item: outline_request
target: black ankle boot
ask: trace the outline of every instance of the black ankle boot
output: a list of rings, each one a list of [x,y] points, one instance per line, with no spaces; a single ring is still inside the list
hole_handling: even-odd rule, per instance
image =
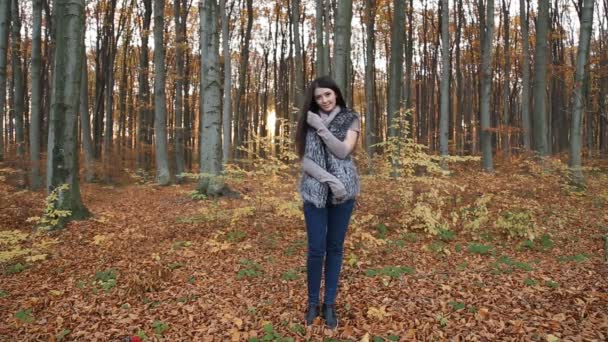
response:
[[[307,308],[307,310],[305,314],[305,322],[307,326],[309,326],[313,324],[314,319],[318,316],[319,316],[319,306],[316,304],[309,304]]]
[[[336,329],[338,326],[338,317],[336,313],[335,304],[329,305],[323,304],[322,309],[322,316],[325,320],[325,323],[328,328],[332,329]]]

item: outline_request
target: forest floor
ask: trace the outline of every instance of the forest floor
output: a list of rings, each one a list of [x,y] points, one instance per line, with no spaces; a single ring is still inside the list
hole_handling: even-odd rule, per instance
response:
[[[392,341],[418,340],[537,341],[608,341],[608,263],[604,261],[604,236],[608,235],[608,161],[595,161],[585,172],[587,188],[569,186],[563,165],[556,162],[542,169],[529,160],[498,161],[497,172],[488,175],[479,171],[478,162],[453,167],[453,175],[438,177],[408,177],[397,181],[377,176],[362,176],[362,188],[348,232],[337,309],[341,323],[336,331],[325,330],[320,319],[310,329],[302,326],[306,300],[306,235],[294,176],[236,172],[226,182],[241,194],[240,198],[191,199],[194,183],[161,187],[151,184],[110,185],[82,184],[83,201],[93,215],[90,219],[70,223],[63,231],[36,234],[28,218],[42,215],[45,194],[14,188],[11,175],[16,172],[8,163],[0,164],[0,341],[117,341],[136,334],[148,340],[181,341]]]

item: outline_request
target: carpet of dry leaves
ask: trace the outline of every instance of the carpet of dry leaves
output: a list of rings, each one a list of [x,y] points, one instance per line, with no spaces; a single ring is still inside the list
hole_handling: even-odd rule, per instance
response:
[[[64,230],[50,234],[33,234],[33,224],[25,220],[42,213],[44,193],[17,189],[10,181],[13,170],[6,163],[0,165],[0,232],[19,232],[26,234],[13,243],[0,241],[0,253],[19,248],[25,253],[0,263],[0,341],[117,341],[137,334],[151,340],[176,341],[366,341],[414,340],[511,341],[608,341],[608,263],[604,262],[604,237],[608,232],[608,163],[597,161],[596,170],[587,174],[587,189],[581,193],[567,189],[563,177],[531,170],[529,162],[514,160],[498,165],[495,174],[480,173],[477,164],[454,167],[454,174],[443,180],[464,187],[460,200],[446,206],[470,203],[485,193],[500,199],[488,205],[489,213],[532,200],[543,205],[536,222],[552,239],[550,249],[521,248],[522,238],[508,238],[489,223],[474,234],[454,225],[454,237],[437,244],[438,238],[397,224],[393,217],[403,210],[394,194],[395,181],[365,175],[347,242],[338,305],[341,326],[335,331],[325,330],[320,318],[312,328],[304,329],[302,317],[306,302],[305,247],[304,221],[298,206],[295,177],[275,178],[251,174],[227,182],[241,197],[194,200],[188,195],[196,186],[192,183],[162,187],[151,184],[82,185],[83,200],[94,216],[88,220],[70,223]],[[467,248],[473,242],[493,246],[490,254],[475,254]],[[397,275],[369,273],[392,266],[410,270]],[[497,268],[497,263],[505,256],[525,267]],[[18,262],[26,267],[18,272],[11,268]],[[412,180],[412,190],[421,191]],[[113,273],[113,280],[102,276]]]

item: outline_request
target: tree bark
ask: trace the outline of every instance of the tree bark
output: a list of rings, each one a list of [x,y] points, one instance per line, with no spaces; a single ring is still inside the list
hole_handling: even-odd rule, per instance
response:
[[[584,0],[582,11],[579,40],[579,46],[577,52],[577,57],[573,95],[573,108],[571,124],[570,161],[570,166],[574,182],[578,184],[582,184],[584,180],[581,168],[582,164],[581,155],[582,140],[581,133],[582,129],[581,124],[581,119],[584,106],[583,90],[585,86],[585,70],[590,42],[593,20],[594,0]]]
[[[81,88],[80,93],[80,118],[82,134],[82,140],[84,153],[85,173],[85,182],[91,182],[95,179],[94,166],[94,148],[91,136],[90,116],[88,98],[88,69],[86,59],[86,49],[83,43],[82,45],[82,55],[83,55]]]
[[[448,0],[442,0],[441,5],[441,42],[442,48],[441,52],[442,56],[442,71],[440,87],[440,113],[440,153],[443,158],[449,155],[449,118],[450,66],[449,25],[449,15]],[[443,160],[442,166],[447,169],[447,163]]]
[[[156,182],[161,185],[168,185],[170,182],[170,175],[168,163],[166,124],[165,69],[164,29],[164,0],[154,0],[154,65],[155,69],[154,90],[154,102],[155,122],[154,120],[155,140]]]
[[[530,50],[529,41],[528,4],[527,0],[520,0],[520,20],[522,39],[522,96],[521,100],[523,145],[525,150],[528,151],[531,149],[531,121],[529,109],[530,101]]]
[[[237,95],[235,100],[234,123],[235,130],[234,145],[234,154],[235,158],[239,157],[240,153],[238,149],[243,142],[246,130],[245,128],[248,124],[247,119],[247,115],[244,113],[245,105],[243,98],[246,91],[246,84],[249,62],[249,54],[250,42],[253,20],[253,11],[252,0],[246,0],[247,12],[247,24],[239,61],[239,77]]]
[[[490,129],[491,121],[491,113],[492,79],[492,45],[494,22],[494,0],[487,0],[486,8],[487,12],[484,20],[480,22],[481,27],[482,47],[481,82],[480,106],[481,122],[481,130],[480,134],[481,138],[482,160],[482,167],[485,172],[493,172],[492,139],[492,134]]]
[[[330,48],[324,45],[324,5],[325,0],[316,0],[316,15],[315,19],[316,35],[316,45],[317,51],[316,62],[317,70],[316,75],[318,77],[329,74],[329,69],[324,57],[325,57],[325,49]],[[330,33],[325,32],[326,35]]]
[[[300,108],[303,104],[302,102],[304,90],[304,74],[302,56],[302,48],[300,42],[300,28],[299,24],[300,12],[300,0],[292,0],[293,7],[292,16],[294,47],[295,51],[294,55],[295,61],[294,66],[295,70],[295,93],[294,100],[295,108]],[[297,111],[292,111],[293,113],[297,113]]]
[[[8,44],[8,40],[10,20],[10,0],[0,0],[0,161],[4,161],[4,140],[8,141],[5,136],[5,130],[4,125],[5,117],[7,113],[6,108],[6,97],[7,75],[6,69],[7,65]]]
[[[394,6],[393,19],[391,25],[391,38],[390,36],[391,47],[389,67],[387,119],[388,125],[388,136],[393,137],[401,133],[393,127],[394,120],[401,110],[402,81],[403,75],[403,57],[404,53],[403,44],[403,30],[402,30],[405,14],[405,0],[394,0]]]
[[[220,195],[224,186],[218,178],[222,170],[221,159],[222,155],[221,148],[221,102],[219,69],[219,37],[217,25],[218,13],[217,0],[204,0],[199,3],[201,34],[201,78],[202,82],[201,93],[201,100],[203,111],[201,115],[202,129],[200,133],[201,146],[200,157],[200,172],[202,176],[199,186],[199,192],[212,196]]]
[[[175,84],[175,135],[174,144],[176,168],[175,174],[179,175],[184,172],[185,167],[184,150],[184,135],[183,112],[183,99],[184,87],[183,83],[184,77],[184,60],[183,55],[186,48],[187,41],[185,39],[185,29],[186,23],[182,21],[181,11],[187,11],[187,8],[181,8],[181,0],[174,0],[174,17],[175,33],[176,37],[175,42],[175,54],[176,72],[177,72]]]
[[[374,37],[375,33],[375,24],[376,8],[373,0],[366,0],[365,13],[367,20],[366,40],[365,89],[366,108],[365,123],[365,145],[368,156],[372,157],[376,149],[373,145],[376,143],[375,134],[376,136],[375,117],[375,92],[374,88],[375,82],[375,41]]]
[[[12,59],[12,76],[14,87],[14,94],[12,106],[13,108],[13,116],[15,119],[15,127],[17,150],[17,156],[21,159],[25,157],[24,117],[23,116],[24,112],[23,103],[24,96],[23,77],[21,58],[21,22],[19,10],[19,5],[17,0],[11,0],[11,7],[12,29],[11,39]]]
[[[334,66],[333,70],[334,79],[340,89],[344,94],[344,98],[348,98],[349,94],[347,93],[348,71],[348,66],[350,62],[351,31],[352,11],[352,0],[338,0],[337,12],[335,17],[334,52]],[[404,0],[396,0],[401,2]]]
[[[79,102],[80,85],[82,78],[82,47],[84,36],[84,0],[55,0],[54,14],[56,22],[56,46],[53,76],[53,90],[51,105],[47,159],[47,190],[50,192],[66,183],[70,187],[66,190],[59,192],[55,208],[71,211],[71,215],[60,222],[59,226],[72,219],[81,219],[91,215],[82,202],[79,185],[78,141],[77,126],[77,114]]]
[[[230,48],[229,22],[229,18],[226,7],[226,0],[220,0],[221,23],[222,33],[222,50],[224,65],[224,77],[223,82],[224,86],[222,124],[223,126],[223,163],[230,161],[231,156],[232,128],[231,124],[232,114],[231,110],[232,80],[232,68]]]
[[[149,69],[148,42],[152,11],[152,0],[143,0],[144,10],[141,38],[142,41],[140,49],[139,64],[138,89],[138,112],[137,125],[138,131],[137,138],[138,142],[137,165],[138,169],[144,170],[149,168],[150,160],[151,129],[152,130],[151,124],[150,97],[149,81],[148,80]]]
[[[547,39],[548,28],[549,0],[545,1],[539,1],[537,21],[536,28],[537,36],[535,47],[535,61],[534,100],[534,112],[532,117],[533,125],[534,150],[542,157],[547,156],[549,152],[547,133],[546,91],[546,61]]]
[[[503,102],[501,138],[503,153],[508,156],[510,153],[510,115],[511,111],[509,98],[510,96],[510,35],[510,14],[509,7],[505,0],[502,0],[503,26],[504,56],[504,68],[503,91],[502,100]],[[523,39],[527,39],[527,35],[526,37]]]
[[[41,35],[42,19],[42,0],[33,0],[32,17],[32,41],[31,64],[31,118],[29,139],[30,143],[30,161],[31,165],[30,174],[30,188],[33,190],[39,190],[43,185],[41,173],[40,150],[41,145],[40,136],[41,111],[42,79]]]

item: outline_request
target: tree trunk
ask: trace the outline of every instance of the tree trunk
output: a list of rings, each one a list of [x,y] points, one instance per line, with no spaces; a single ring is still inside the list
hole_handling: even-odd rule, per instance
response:
[[[510,153],[510,115],[511,111],[509,106],[510,102],[509,100],[510,90],[510,67],[511,69],[510,60],[510,16],[509,7],[505,0],[502,0],[503,26],[504,56],[504,78],[502,99],[503,103],[501,138],[503,153],[508,156]],[[523,39],[527,39],[527,35],[526,37]]]
[[[199,3],[201,34],[201,77],[202,81],[201,94],[201,101],[203,110],[201,114],[202,128],[200,132],[201,147],[200,154],[200,172],[203,176],[199,184],[199,192],[211,196],[220,195],[224,186],[218,177],[222,171],[221,132],[221,102],[219,68],[219,37],[217,25],[218,15],[218,6],[216,0],[204,0]]]
[[[7,74],[6,69],[7,65],[8,43],[9,26],[10,16],[9,17],[11,0],[0,0],[0,161],[4,161],[4,152],[5,130],[4,125],[5,117],[7,113],[6,108],[6,96]]]
[[[40,151],[41,143],[40,138],[41,108],[41,98],[42,94],[41,79],[42,74],[41,63],[42,59],[41,54],[41,38],[42,16],[42,0],[34,0],[32,3],[33,7],[32,12],[32,41],[31,64],[31,123],[29,138],[30,144],[30,161],[31,165],[30,174],[30,189],[35,190],[40,189],[43,185],[41,173],[40,158]]]
[[[181,8],[181,0],[174,0],[174,13],[175,33],[176,37],[175,42],[175,54],[176,72],[177,72],[175,84],[175,135],[174,144],[176,168],[176,175],[183,173],[185,168],[184,149],[184,135],[183,112],[183,98],[184,88],[183,84],[184,76],[184,61],[183,54],[186,49],[185,30],[184,30],[186,23],[181,21],[181,11],[187,11],[187,8]]]
[[[80,95],[80,118],[82,133],[82,140],[84,153],[85,173],[85,182],[91,182],[95,179],[94,168],[94,148],[91,136],[90,114],[88,100],[88,69],[86,59],[86,50],[83,43],[82,48],[83,61],[82,66],[82,75]]]
[[[21,22],[18,1],[16,0],[11,0],[11,7],[12,29],[11,41],[12,39],[12,73],[14,88],[14,94],[12,106],[13,108],[13,115],[15,119],[15,128],[17,148],[17,155],[19,159],[23,159],[25,156],[25,149],[24,124],[23,116],[24,112],[23,107],[24,92],[23,85],[23,77],[21,59]]]
[[[304,73],[302,57],[302,48],[300,44],[300,28],[299,24],[300,12],[300,0],[293,0],[292,5],[293,5],[292,16],[294,46],[295,52],[294,56],[295,60],[294,66],[295,70],[295,93],[294,100],[295,108],[300,108],[303,104],[302,102],[304,90]],[[296,111],[291,110],[294,114],[294,123],[296,120],[295,115]]]
[[[245,128],[248,124],[246,115],[244,114],[245,104],[243,99],[246,89],[246,82],[248,70],[250,41],[253,21],[253,11],[252,0],[246,0],[247,12],[247,24],[239,61],[239,78],[237,94],[235,101],[235,120],[234,125],[235,129],[234,146],[234,154],[235,158],[239,157],[240,153],[238,149],[243,142],[244,135],[246,131]]]
[[[481,138],[482,160],[482,167],[485,172],[493,172],[492,139],[492,134],[490,129],[491,119],[492,74],[492,45],[494,22],[494,0],[487,0],[485,20],[481,21],[482,51],[480,108],[481,120],[481,130],[480,134]]]
[[[316,45],[317,51],[316,62],[317,70],[316,74],[318,78],[323,75],[327,75],[329,73],[328,66],[325,60],[325,50],[330,48],[324,45],[324,4],[325,0],[316,0],[316,15],[315,19],[316,35]],[[325,32],[326,36],[330,33]],[[326,12],[325,16],[329,15]]]
[[[584,0],[582,12],[579,41],[579,47],[577,51],[577,57],[573,95],[573,108],[571,124],[570,155],[570,166],[574,182],[581,185],[584,181],[581,168],[582,164],[581,158],[582,134],[581,119],[584,106],[583,90],[586,86],[585,71],[592,30],[594,2],[593,0]]]
[[[148,77],[149,69],[148,42],[152,11],[152,0],[143,0],[144,8],[143,25],[141,29],[141,39],[142,41],[140,49],[139,67],[138,88],[138,112],[137,125],[138,131],[137,138],[138,142],[137,165],[138,169],[145,170],[149,168],[150,162],[151,127],[150,94]]]
[[[366,42],[365,87],[366,110],[365,123],[365,141],[366,151],[369,157],[372,157],[376,149],[373,145],[376,143],[375,135],[376,133],[375,120],[375,92],[374,88],[375,82],[375,41],[374,37],[375,33],[375,23],[376,9],[373,0],[366,0],[365,13],[367,20]]]
[[[441,52],[442,56],[442,71],[440,89],[441,98],[440,101],[440,153],[443,158],[449,155],[449,117],[450,67],[449,27],[449,15],[448,0],[442,0],[441,5],[441,42],[442,48]],[[447,163],[443,160],[442,166],[447,169]]]
[[[530,100],[530,59],[529,34],[528,11],[527,0],[520,0],[520,20],[522,39],[522,97],[521,101],[523,141],[524,148],[527,152],[531,149],[531,141],[530,137],[531,129],[531,122],[529,110]]]
[[[403,57],[404,53],[403,44],[403,30],[402,30],[405,14],[405,0],[395,0],[393,18],[391,25],[391,34],[390,41],[391,47],[389,67],[387,119],[388,123],[388,136],[393,137],[401,133],[393,127],[394,120],[399,114],[401,110],[402,81],[403,77]]]
[[[170,182],[170,175],[168,163],[166,124],[165,71],[165,61],[164,38],[164,0],[154,0],[154,65],[155,69],[154,88],[154,107],[155,119],[154,123],[155,139],[156,180],[159,185],[168,185]]]
[[[352,0],[338,0],[338,6],[335,18],[334,51],[334,66],[333,70],[334,79],[346,99],[350,95],[347,93],[348,71],[348,66],[350,62],[351,31],[352,11]],[[402,2],[404,0],[396,0]]]
[[[549,152],[549,148],[547,140],[547,124],[546,101],[546,61],[547,39],[548,25],[549,1],[539,1],[536,29],[537,33],[536,37],[535,54],[535,59],[534,102],[534,113],[532,118],[533,126],[534,150],[542,157],[547,156]]]
[[[229,24],[229,18],[226,7],[226,0],[220,0],[221,23],[222,33],[222,50],[224,65],[224,78],[223,82],[224,86],[223,109],[222,119],[223,131],[223,163],[230,161],[231,143],[232,132],[231,121],[232,115],[231,110],[232,78],[232,69],[230,47]]]
[[[49,193],[59,187],[67,184],[70,188],[59,192],[55,208],[61,210],[68,210],[72,213],[60,222],[59,227],[71,219],[81,219],[90,215],[82,202],[79,187],[78,139],[77,128],[77,114],[79,102],[80,83],[82,78],[82,48],[80,44],[84,44],[84,0],[55,0],[54,14],[56,22],[56,46],[53,76],[53,90],[51,105],[48,148],[47,157],[47,189]]]

